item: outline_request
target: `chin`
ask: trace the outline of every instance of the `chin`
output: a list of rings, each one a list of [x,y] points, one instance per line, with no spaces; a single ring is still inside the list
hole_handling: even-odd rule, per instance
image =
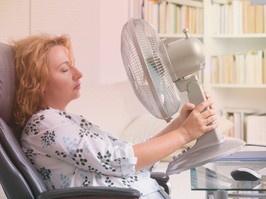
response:
[[[73,97],[73,100],[78,99],[80,97],[80,93],[76,95]]]

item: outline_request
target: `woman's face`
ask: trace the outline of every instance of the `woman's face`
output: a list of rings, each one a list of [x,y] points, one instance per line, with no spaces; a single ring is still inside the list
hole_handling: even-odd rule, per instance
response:
[[[44,93],[42,97],[42,101],[45,106],[49,106],[57,109],[64,110],[67,105],[70,101],[79,97],[80,95],[80,78],[82,77],[82,73],[76,68],[70,59],[68,49],[61,45],[57,45],[48,50],[47,60],[48,70],[48,77],[47,82]]]

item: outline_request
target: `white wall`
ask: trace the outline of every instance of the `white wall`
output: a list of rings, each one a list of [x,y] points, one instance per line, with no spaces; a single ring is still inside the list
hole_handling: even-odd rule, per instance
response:
[[[87,84],[104,83],[110,83],[122,81],[127,79],[122,63],[120,51],[120,36],[122,27],[128,17],[128,1],[126,0],[74,0],[32,0],[14,0],[10,1],[4,0],[0,0],[0,41],[7,41],[11,38],[16,39],[21,38],[29,34],[39,33],[64,34],[69,34],[72,38],[77,65],[83,73],[83,89]]]
[[[100,65],[99,63],[100,81],[102,83],[110,83],[120,81],[128,79],[127,78],[122,61],[120,49],[120,40],[122,28],[128,18],[128,0],[101,0],[100,7],[100,57],[99,56]]]
[[[10,39],[11,38],[18,38],[23,37],[29,34],[29,28],[30,30],[29,21],[29,0],[14,0],[10,1],[6,0],[0,0],[0,41],[6,41]]]

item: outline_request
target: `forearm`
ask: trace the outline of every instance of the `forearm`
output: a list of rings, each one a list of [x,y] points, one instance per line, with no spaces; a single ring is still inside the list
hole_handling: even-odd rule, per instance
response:
[[[188,143],[188,139],[185,137],[186,133],[184,128],[180,128],[163,135],[159,137],[154,138],[144,143],[137,144],[133,146],[134,153],[137,158],[136,170],[138,170],[146,168],[155,163],[159,161],[163,158],[167,156],[175,151],[180,148],[187,143]]]
[[[168,133],[169,132],[173,131],[178,128],[181,124],[182,122],[180,118],[181,117],[178,117],[174,120],[176,121],[173,121],[158,133],[152,137],[150,138],[152,139],[156,138]]]

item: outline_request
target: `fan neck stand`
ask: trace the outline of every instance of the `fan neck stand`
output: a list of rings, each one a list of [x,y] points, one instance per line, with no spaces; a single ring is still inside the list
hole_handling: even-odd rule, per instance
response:
[[[178,156],[169,164],[167,172],[168,174],[172,174],[179,173],[188,169],[208,163],[208,162],[216,160],[224,156],[230,155],[230,154],[235,152],[240,149],[245,143],[241,140],[234,138],[223,138],[220,133],[218,128],[217,128],[209,132],[198,138],[194,146]],[[176,81],[175,83],[180,92],[184,92],[187,91],[189,101],[194,104],[197,105],[206,100],[203,92],[201,88],[197,79],[196,75],[190,75],[189,77],[183,78]]]
[[[205,96],[200,86],[196,75],[191,75],[188,77],[179,79],[179,80],[175,82],[176,85],[180,92],[187,92],[188,97],[189,101],[195,105],[196,106],[200,104],[202,102],[206,100]],[[223,141],[223,138],[220,133],[218,129],[216,129],[215,128],[214,133],[207,133],[197,140],[198,149],[207,147],[206,146],[208,142],[209,145],[214,145]]]

